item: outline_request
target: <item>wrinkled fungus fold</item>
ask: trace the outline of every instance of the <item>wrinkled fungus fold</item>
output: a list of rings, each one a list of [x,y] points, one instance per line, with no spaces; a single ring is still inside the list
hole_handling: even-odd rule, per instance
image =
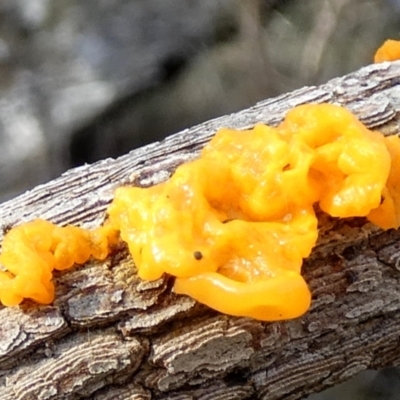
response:
[[[4,238],[2,244],[2,252],[0,256],[0,264],[7,269],[0,272],[0,300],[3,305],[10,306],[20,304],[25,297],[42,304],[50,304],[54,299],[53,270],[62,270],[70,268],[76,264],[83,264],[91,257],[103,261],[109,253],[109,247],[117,242],[117,232],[109,225],[90,231],[72,226],[61,227],[41,219],[37,219],[11,229]]]
[[[305,313],[310,306],[311,293],[301,273],[303,259],[308,257],[318,238],[318,223],[315,206],[335,218],[364,217],[383,229],[396,228],[400,226],[400,188],[397,178],[400,174],[400,139],[369,130],[346,109],[332,104],[301,105],[289,111],[284,121],[277,128],[260,124],[249,130],[221,129],[204,148],[199,158],[179,166],[169,180],[149,188],[119,187],[108,210],[108,221],[98,230],[89,232],[73,227],[59,228],[43,221],[35,221],[18,233],[9,232],[4,241],[0,261],[6,270],[0,274],[0,301],[6,305],[18,304],[25,297],[44,303],[52,302],[54,289],[51,279],[51,270],[68,268],[75,263],[83,263],[90,257],[105,258],[117,235],[126,242],[142,279],[155,280],[166,274],[175,277],[175,293],[188,295],[211,308],[230,315],[245,316],[267,321],[295,318]],[[19,256],[26,251],[26,260]]]

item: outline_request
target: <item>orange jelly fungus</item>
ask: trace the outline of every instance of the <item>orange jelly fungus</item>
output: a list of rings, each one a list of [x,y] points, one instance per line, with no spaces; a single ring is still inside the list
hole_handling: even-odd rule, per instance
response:
[[[394,40],[386,40],[383,44],[376,52],[374,56],[374,63],[378,63],[388,61],[392,61],[399,60],[400,58],[400,41]]]
[[[2,253],[0,257],[0,263],[8,270],[0,272],[0,301],[7,306],[17,305],[25,298],[29,298],[39,303],[48,304],[54,300],[54,286],[52,280],[52,271],[71,268],[75,264],[83,264],[92,256],[97,259],[102,260],[106,258],[109,252],[109,245],[117,241],[116,232],[109,226],[100,227],[92,231],[88,231],[73,226],[59,227],[45,220],[38,219],[11,229],[4,238],[2,245]]]
[[[166,274],[176,277],[174,288],[176,293],[188,295],[214,309],[230,315],[245,316],[267,321],[295,318],[306,312],[310,305],[311,297],[307,284],[301,274],[302,260],[310,254],[318,235],[315,205],[333,217],[366,217],[381,228],[397,228],[400,224],[400,138],[386,137],[377,132],[370,131],[347,110],[335,105],[300,105],[290,111],[283,122],[276,128],[263,125],[244,131],[221,129],[203,150],[199,159],[180,165],[169,180],[149,188],[121,187],[116,190],[114,199],[108,209],[109,218],[105,226],[89,233],[74,227],[58,228],[43,221],[34,221],[11,230],[3,242],[3,252],[0,261],[7,270],[0,275],[0,298],[4,305],[18,304],[24,296],[46,304],[53,300],[51,271],[84,262],[88,257],[104,258],[117,233],[127,243],[141,278],[147,280],[155,280]]]

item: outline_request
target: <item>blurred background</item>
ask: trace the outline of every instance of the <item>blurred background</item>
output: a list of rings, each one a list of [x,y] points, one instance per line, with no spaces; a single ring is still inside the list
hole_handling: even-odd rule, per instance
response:
[[[0,5],[0,191],[0,202],[59,175],[69,168],[109,157],[114,157],[208,119],[236,111],[252,105],[257,101],[308,85],[317,85],[355,70],[371,62],[374,51],[387,38],[400,39],[400,0],[84,0],[1,0]],[[380,372],[368,371],[342,386],[309,398],[313,400],[354,399],[399,399],[398,371],[393,368]]]
[[[343,75],[371,62],[375,49],[386,38],[400,38],[400,0],[84,0],[0,0],[0,7],[0,179],[0,202],[59,175],[69,168],[108,157],[115,157],[205,120],[245,108],[260,100],[308,85],[317,85],[337,76]]]

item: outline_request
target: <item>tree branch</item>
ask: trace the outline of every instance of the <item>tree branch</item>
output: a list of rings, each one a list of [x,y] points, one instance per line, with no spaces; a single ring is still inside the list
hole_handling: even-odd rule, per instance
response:
[[[400,296],[400,233],[393,230],[383,233],[362,218],[338,220],[324,216],[320,228],[320,239],[310,258],[304,264],[304,273],[313,293],[312,309],[301,319],[276,323],[263,323],[248,319],[223,316],[184,297],[171,294],[171,281],[167,279],[154,282],[140,281],[125,247],[121,245],[105,262],[89,262],[85,266],[56,275],[56,300],[52,306],[40,306],[27,302],[19,307],[0,309],[0,400],[89,398],[97,400],[116,399],[240,399],[251,398],[278,399],[298,399],[344,380],[365,369],[399,364]],[[194,158],[219,127],[248,128],[259,122],[277,124],[291,107],[305,103],[335,102],[345,106],[357,114],[365,124],[387,134],[399,133],[400,91],[400,62],[372,65],[344,77],[335,79],[319,87],[307,87],[274,99],[269,99],[241,112],[206,122],[114,160],[109,159],[69,171],[60,177],[0,206],[0,217],[3,233],[15,224],[41,217],[63,225],[69,223],[91,227],[101,224],[116,187],[126,184],[152,185],[166,179],[180,163]]]

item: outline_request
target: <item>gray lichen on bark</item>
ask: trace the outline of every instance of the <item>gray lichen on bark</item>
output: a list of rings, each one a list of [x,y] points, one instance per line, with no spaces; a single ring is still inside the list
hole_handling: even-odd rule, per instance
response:
[[[56,299],[53,305],[41,306],[26,302],[20,307],[0,308],[0,400],[93,398],[98,400],[121,399],[298,399],[344,380],[365,369],[399,364],[400,264],[399,232],[391,230],[384,233],[362,218],[339,220],[322,216],[319,241],[311,256],[304,262],[303,271],[313,293],[312,309],[301,319],[276,323],[263,323],[245,318],[237,318],[221,315],[171,291],[171,282],[168,278],[153,282],[143,282],[135,275],[135,267],[123,244],[104,262],[93,262],[56,275]],[[314,102],[332,102],[346,106],[370,127],[379,129],[385,135],[397,134],[399,130],[400,92],[400,62],[368,66],[354,73],[331,81],[319,87],[307,87],[277,98],[265,100],[246,110],[203,123],[115,160],[109,159],[69,171],[60,177],[0,206],[0,220],[4,231],[15,224],[41,217],[63,225],[69,223],[92,227],[101,224],[115,187],[132,184],[151,185],[166,179],[180,163],[194,158],[219,127],[248,128],[259,122],[277,124],[289,109],[299,104]]]

